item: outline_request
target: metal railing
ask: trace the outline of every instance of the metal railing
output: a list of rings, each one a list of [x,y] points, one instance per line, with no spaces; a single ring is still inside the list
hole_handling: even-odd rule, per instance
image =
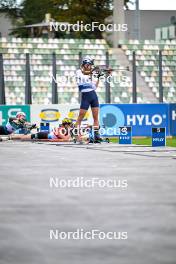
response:
[[[25,104],[32,104],[32,94],[31,81],[30,58],[30,54],[26,54],[25,65],[25,85],[24,89],[25,99]],[[57,82],[53,81],[56,79],[57,71],[57,60],[55,52],[54,54],[53,52],[51,60],[53,80],[52,79],[52,102],[53,104],[57,104],[59,103],[58,92]],[[133,103],[137,103],[137,72],[138,68],[136,65],[136,55],[135,51],[133,51],[132,62],[132,101]],[[0,104],[6,104],[6,91],[4,77],[4,71],[3,54],[0,54]],[[160,49],[159,54],[158,66],[159,76],[159,102],[162,103],[163,101],[163,83],[162,56],[162,52]],[[111,103],[111,88],[110,83],[106,81],[105,84],[105,103]],[[109,68],[110,61],[109,58],[109,53],[110,52],[106,51],[106,68]],[[78,65],[80,66],[82,59],[82,54],[80,51],[79,54]],[[80,100],[80,95],[79,98]]]

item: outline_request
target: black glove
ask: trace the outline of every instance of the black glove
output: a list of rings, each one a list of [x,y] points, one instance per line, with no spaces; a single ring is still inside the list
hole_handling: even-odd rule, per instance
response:
[[[32,124],[29,128],[31,130],[37,127],[37,125],[36,124]]]
[[[33,129],[37,127],[37,125],[36,124],[32,124],[31,127],[31,129]]]
[[[100,70],[98,73],[97,77],[98,79],[105,74],[104,73],[104,72]]]

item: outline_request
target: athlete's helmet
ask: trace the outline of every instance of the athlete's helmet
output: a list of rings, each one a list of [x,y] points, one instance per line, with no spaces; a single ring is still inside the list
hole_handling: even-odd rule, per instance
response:
[[[23,116],[25,120],[26,116],[27,115],[23,112],[17,112],[16,117],[16,118],[20,118],[18,117]]]
[[[87,56],[85,57],[84,57],[82,61],[82,65],[89,64],[90,65],[94,65],[94,60],[88,56]]]
[[[62,121],[62,125],[72,125],[73,123],[71,119],[69,118],[64,118]]]

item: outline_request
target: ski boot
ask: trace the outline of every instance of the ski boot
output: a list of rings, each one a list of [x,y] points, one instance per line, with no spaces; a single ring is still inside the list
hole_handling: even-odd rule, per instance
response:
[[[94,129],[94,143],[101,143],[102,142],[102,138],[101,138],[99,133],[99,129]]]

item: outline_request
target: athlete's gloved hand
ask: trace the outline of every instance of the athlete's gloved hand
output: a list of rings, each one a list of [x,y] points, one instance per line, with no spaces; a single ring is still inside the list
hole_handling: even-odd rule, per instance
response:
[[[100,70],[97,76],[98,79],[105,74],[101,71]]]

